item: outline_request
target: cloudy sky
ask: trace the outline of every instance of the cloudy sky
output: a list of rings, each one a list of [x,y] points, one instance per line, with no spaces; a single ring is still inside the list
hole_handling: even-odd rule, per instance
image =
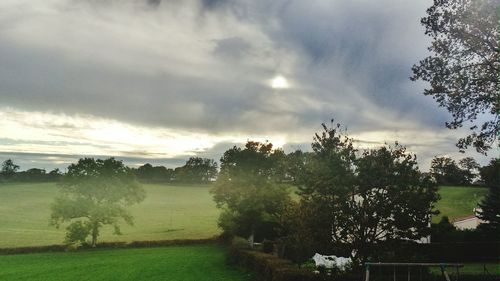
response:
[[[148,162],[171,167],[181,165],[189,156],[196,155],[218,159],[225,150],[248,140],[268,140],[288,151],[295,149],[308,150],[314,133],[320,130],[320,124],[333,118],[347,127],[359,147],[372,147],[397,140],[417,154],[422,170],[428,169],[431,157],[445,155],[462,158],[454,144],[464,132],[447,130],[443,125],[451,116],[430,98],[421,94],[425,84],[410,81],[411,66],[427,55],[426,47],[429,42],[419,21],[432,1],[370,0],[351,1],[337,0],[255,0],[1,0],[0,5],[0,160],[11,158],[25,169],[33,167],[47,168],[64,167],[82,156],[116,156],[132,166]],[[484,164],[488,160],[472,150],[468,154]]]

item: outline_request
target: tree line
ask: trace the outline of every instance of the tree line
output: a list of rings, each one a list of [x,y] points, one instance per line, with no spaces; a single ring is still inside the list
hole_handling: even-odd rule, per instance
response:
[[[185,183],[198,184],[209,183],[215,180],[218,172],[218,167],[216,162],[212,159],[196,157],[190,157],[183,166],[173,169],[162,166],[154,166],[148,163],[136,168],[130,168],[140,182],[147,183]],[[0,182],[50,182],[59,181],[64,174],[63,172],[56,168],[48,172],[44,169],[32,168],[25,171],[19,171],[20,166],[14,163],[12,159],[7,159],[2,164],[0,174]]]
[[[430,174],[438,185],[471,186],[469,185],[488,186],[494,182],[498,182],[498,159],[491,159],[487,165],[481,166],[471,157],[466,157],[458,161],[458,163],[450,157],[436,157],[431,161]]]
[[[439,185],[456,185],[467,186],[471,185],[488,186],[490,182],[497,180],[498,162],[496,159],[492,159],[487,165],[481,166],[471,157],[465,157],[457,162],[449,157],[435,157],[432,161],[429,173],[435,182]],[[184,165],[173,169],[162,166],[154,166],[148,163],[136,168],[131,169],[139,181],[145,183],[188,183],[195,184],[215,182],[219,174],[217,162],[212,159],[197,157],[190,157]],[[0,174],[0,182],[10,182],[14,181],[25,182],[45,182],[58,181],[64,173],[57,168],[48,172],[44,169],[36,168],[32,168],[25,171],[19,171],[20,167],[14,163],[11,159],[7,159],[2,164]],[[311,154],[310,152],[295,151],[287,155],[287,164],[283,162],[279,168],[282,174],[283,180],[288,181],[296,180],[296,176],[301,168],[300,163],[301,159]],[[279,152],[284,155],[283,151]]]

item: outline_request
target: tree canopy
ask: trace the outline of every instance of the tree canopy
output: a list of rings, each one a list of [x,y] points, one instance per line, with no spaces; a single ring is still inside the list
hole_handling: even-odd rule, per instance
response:
[[[14,163],[11,159],[6,159],[2,164],[0,175],[6,180],[10,180],[15,176],[17,169],[18,171],[20,167]]]
[[[200,157],[190,157],[183,166],[175,169],[175,180],[180,182],[195,183],[208,183],[215,180],[218,171],[217,164],[213,159],[202,158]]]
[[[148,163],[146,163],[135,170],[135,173],[138,179],[142,182],[152,183],[165,182],[171,182],[174,177],[174,169],[169,169],[163,166],[153,166]]]
[[[308,213],[309,217],[303,224],[309,231],[309,236],[319,248],[335,251],[342,248],[352,250],[351,255],[357,263],[364,261],[370,256],[374,256],[385,246],[399,241],[420,239],[430,233],[429,223],[433,205],[438,199],[437,188],[429,177],[425,177],[419,172],[415,156],[407,152],[405,148],[397,144],[360,152],[353,148],[353,141],[339,125],[330,127],[323,125],[324,132],[316,134],[312,145],[313,151],[311,158],[305,168],[307,175],[300,192],[301,200],[300,205],[301,213]]]
[[[102,225],[113,225],[115,234],[120,234],[120,221],[122,220],[129,224],[133,224],[133,218],[127,210],[128,206],[143,201],[145,197],[145,191],[137,182],[131,169],[127,167],[120,161],[110,158],[105,160],[89,158],[82,158],[75,164],[71,164],[59,184],[60,190],[60,196],[56,198],[51,207],[51,224],[57,227],[68,222],[66,238],[67,243],[85,242],[89,234],[91,238],[90,244],[95,247]]]
[[[479,205],[480,210],[477,216],[488,223],[481,224],[480,227],[488,232],[493,234],[497,237],[500,237],[500,178],[499,159],[492,159],[489,164],[481,169],[481,175],[485,183],[489,188],[489,192]]]
[[[273,225],[277,223],[283,210],[290,199],[288,190],[281,182],[283,175],[277,165],[285,156],[282,150],[274,149],[271,143],[263,143],[248,141],[244,148],[234,147],[226,151],[221,159],[221,169],[214,187],[211,192],[218,207],[222,209],[218,224],[226,233],[248,237],[254,235],[265,238],[272,238],[264,236],[272,235]]]
[[[425,34],[432,38],[432,44],[428,49],[432,54],[412,67],[413,73],[412,80],[422,80],[428,82],[430,87],[424,90],[424,94],[431,96],[438,102],[439,106],[445,107],[452,115],[453,121],[445,123],[448,128],[456,129],[469,122],[471,133],[458,141],[457,145],[462,151],[471,145],[479,152],[484,153],[489,150],[497,138],[499,105],[498,90],[499,57],[498,30],[498,9],[499,5],[497,0],[434,0],[434,5],[427,10],[427,17],[422,18],[421,23],[426,29]]]

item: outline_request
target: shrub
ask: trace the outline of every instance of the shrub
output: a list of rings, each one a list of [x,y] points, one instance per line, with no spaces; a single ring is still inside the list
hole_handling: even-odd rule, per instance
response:
[[[250,250],[238,249],[232,247],[229,252],[228,257],[229,264],[242,266],[253,272],[257,280],[268,281],[322,281],[325,276],[313,273],[310,269],[304,268],[300,268],[290,261],[282,259],[272,255],[260,252]]]
[[[231,240],[231,247],[238,249],[250,249],[251,247],[251,246],[248,240],[242,237],[236,236]]]

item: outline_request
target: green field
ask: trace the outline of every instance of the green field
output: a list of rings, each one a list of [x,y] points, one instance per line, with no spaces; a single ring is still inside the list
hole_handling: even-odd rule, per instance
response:
[[[220,233],[216,223],[219,212],[209,193],[210,186],[183,186],[146,184],[145,187],[147,194],[146,200],[140,204],[133,206],[131,210],[136,222],[134,226],[123,225],[122,231],[123,235],[117,236],[112,234],[111,228],[104,228],[100,241],[164,240],[175,239],[188,239],[209,238]],[[62,244],[64,239],[64,228],[58,230],[48,225],[50,213],[50,205],[57,193],[57,186],[53,183],[38,183],[34,184],[0,184],[0,248],[57,244]],[[439,191],[442,198],[436,205],[442,214],[432,219],[437,222],[443,214],[453,218],[471,215],[473,209],[488,190],[484,188],[456,187],[441,187]]]
[[[473,209],[477,207],[477,203],[481,201],[488,191],[488,188],[466,187],[459,187],[445,186],[439,188],[439,193],[441,196],[441,200],[437,202],[436,207],[441,213],[433,218],[433,222],[439,222],[442,216],[448,216],[450,219],[472,215],[474,214]]]
[[[25,280],[36,281],[49,280],[53,281],[64,280],[117,280],[121,281],[134,280],[146,280],[150,281],[159,280],[180,280],[185,281],[192,280],[237,281],[250,280],[250,276],[246,273],[236,269],[227,267],[225,263],[225,252],[222,247],[210,246],[181,246],[158,248],[136,249],[101,250],[62,253],[26,254],[18,255],[0,255],[0,280],[18,281]]]
[[[112,228],[104,228],[100,241],[166,240],[173,239],[188,239],[209,238],[220,233],[216,223],[219,212],[209,193],[210,186],[187,186],[145,185],[147,195],[145,201],[132,207],[131,211],[135,218],[135,226],[122,225],[123,236],[112,235]],[[50,205],[59,190],[54,183],[35,184],[8,184],[0,185],[0,247],[13,247],[43,245],[62,244],[64,239],[64,227],[58,230],[48,225],[50,214]]]

